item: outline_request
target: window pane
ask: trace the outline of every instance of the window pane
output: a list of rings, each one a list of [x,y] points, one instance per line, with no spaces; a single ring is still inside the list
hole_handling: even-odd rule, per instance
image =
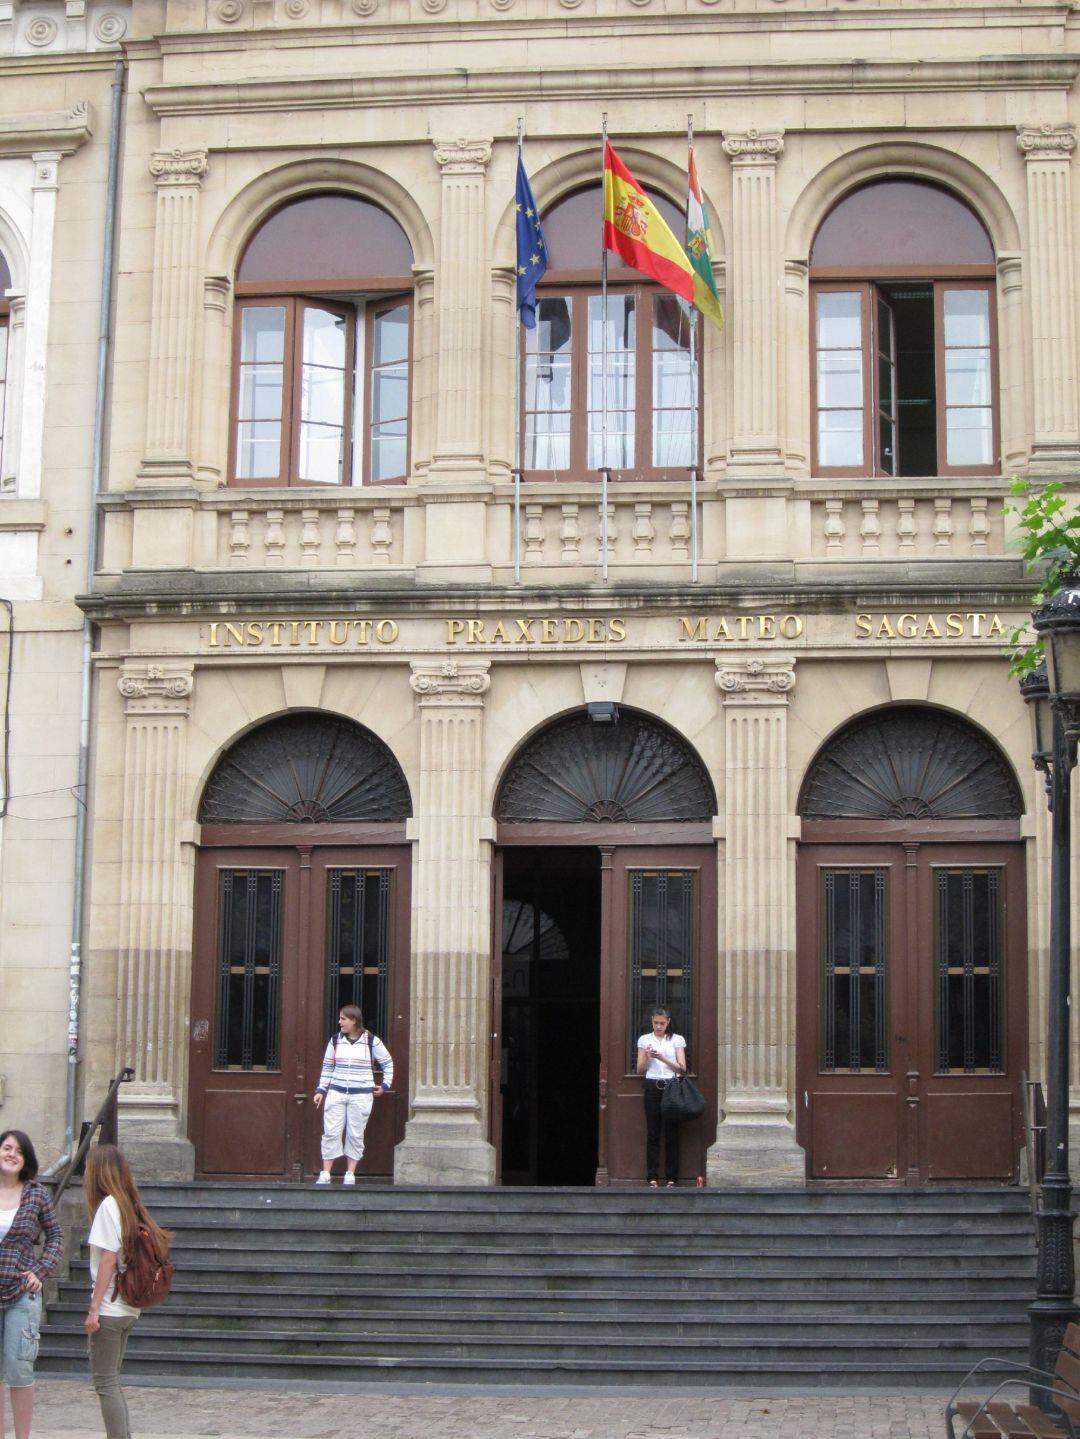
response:
[[[360,1006],[372,1031],[381,1038],[386,1035],[388,1004],[391,869],[356,870],[332,869],[328,871],[328,916],[326,944],[327,1004],[325,1019],[327,1032],[335,1031],[338,1012],[346,1003]]]
[[[659,295],[653,298],[652,357],[653,400],[652,427],[652,463],[654,467],[689,467],[693,457],[693,429],[696,421],[695,366],[691,362],[691,340],[690,319],[685,305],[675,296]]]
[[[589,325],[588,422],[589,435],[588,468],[610,467],[619,469],[631,468],[635,463],[636,318],[634,296],[625,294],[608,296],[605,315],[602,295],[590,296],[588,302]],[[605,398],[607,411],[607,455],[603,454],[603,413]],[[607,374],[605,378],[603,347],[606,335]]]
[[[952,466],[993,464],[993,435],[992,412],[989,408],[972,408],[968,409],[948,409],[947,414],[947,463]]]
[[[886,1019],[887,992],[886,899],[886,870],[827,870],[822,875],[821,995],[822,1017],[820,1067],[825,1073],[839,1070],[887,1072],[890,1064]]]
[[[819,461],[822,466],[858,466],[864,463],[863,414],[861,410],[833,410],[818,412],[818,439]]]
[[[944,294],[944,342],[947,347],[965,346],[972,347],[985,347],[990,345],[989,295],[987,291],[979,289],[962,289],[958,290],[946,290]]]
[[[246,420],[280,419],[282,395],[282,367],[278,365],[252,365],[241,370],[239,409],[240,418]]]
[[[241,363],[282,363],[284,355],[285,308],[256,306],[245,308],[242,313]]]
[[[630,985],[627,1045],[629,1071],[637,1066],[636,1038],[650,1029],[651,1012],[657,1005],[671,1009],[674,1029],[690,1042],[693,1034],[694,1008],[694,920],[695,876],[693,871],[632,871],[630,903]],[[693,1057],[687,1053],[688,1067],[692,1067]]]
[[[345,396],[345,376],[343,371],[305,366],[302,375],[302,396],[301,413],[304,420],[340,426],[344,418]]]
[[[862,404],[863,394],[862,352],[823,352],[818,353],[817,364],[818,402],[821,407],[858,406]]]
[[[304,312],[303,341],[303,360],[306,365],[331,366],[340,369],[344,368],[346,360],[347,321],[344,317],[307,307]]]
[[[990,402],[990,356],[988,350],[955,349],[947,351],[945,358],[946,398],[947,405],[973,405],[988,406]]]
[[[306,481],[330,484],[342,483],[343,460],[343,432],[340,427],[303,423],[300,434],[299,478]]]
[[[409,318],[408,306],[401,305],[389,310],[380,312],[376,318],[373,342],[373,359],[376,366],[408,362]]]
[[[265,421],[250,423],[241,422],[238,426],[237,445],[237,477],[243,479],[256,479],[273,478],[278,475],[281,443],[281,426],[278,422]]]
[[[371,483],[377,483],[387,480],[402,478],[406,472],[407,442],[404,421],[376,429],[372,434],[371,445]]]
[[[818,349],[837,348],[859,348],[862,342],[861,307],[861,294],[857,292],[833,292],[825,291],[817,294],[817,345]]]
[[[999,870],[938,870],[936,877],[936,919],[935,930],[937,1071],[999,1072],[1003,1069],[1001,884]]]
[[[226,870],[221,872],[219,896],[219,933],[217,967],[218,992],[214,1052],[214,1067],[247,1070],[273,1070],[279,1068],[281,922],[283,871]]]
[[[407,412],[408,386],[407,371],[400,367],[396,366],[377,372],[373,375],[372,400],[373,421],[377,425],[392,420],[405,420]]]
[[[572,303],[567,296],[548,296],[538,299],[536,328],[526,331],[526,352],[524,389],[525,451],[525,468],[556,471],[569,469],[570,463],[571,361]]]

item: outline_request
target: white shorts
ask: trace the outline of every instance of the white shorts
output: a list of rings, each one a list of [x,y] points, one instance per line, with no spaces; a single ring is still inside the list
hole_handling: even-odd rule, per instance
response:
[[[325,1096],[323,1106],[323,1134],[321,1142],[321,1154],[323,1162],[330,1162],[344,1154],[350,1160],[361,1160],[364,1153],[364,1134],[373,1105],[373,1093],[355,1093],[350,1094],[329,1089]]]

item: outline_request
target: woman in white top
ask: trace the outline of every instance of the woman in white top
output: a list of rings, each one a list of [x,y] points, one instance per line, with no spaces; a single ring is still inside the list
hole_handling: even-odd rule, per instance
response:
[[[650,1187],[657,1188],[659,1183],[661,1135],[663,1136],[666,1180],[667,1187],[675,1187],[678,1176],[678,1126],[662,1119],[661,1104],[664,1087],[673,1074],[685,1073],[686,1067],[686,1042],[682,1035],[673,1032],[670,1011],[658,1005],[651,1014],[652,1032],[641,1036],[637,1045],[637,1073],[645,1076],[644,1099],[647,1130],[646,1155],[647,1180]]]
[[[115,1280],[126,1268],[125,1254],[133,1253],[140,1227],[145,1228],[160,1252],[167,1252],[171,1236],[156,1224],[143,1204],[128,1163],[116,1145],[101,1144],[89,1149],[85,1174],[85,1197],[91,1225],[89,1236],[92,1294],[84,1325],[88,1333],[92,1381],[100,1403],[107,1439],[131,1439],[127,1403],[118,1379],[129,1335],[141,1311],[121,1298]]]

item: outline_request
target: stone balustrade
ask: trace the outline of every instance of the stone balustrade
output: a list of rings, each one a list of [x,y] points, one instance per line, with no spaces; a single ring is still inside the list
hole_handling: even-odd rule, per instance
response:
[[[224,571],[409,572],[432,560],[431,539],[455,523],[454,504],[469,504],[469,524],[480,520],[476,551],[495,580],[512,580],[516,556],[525,584],[546,573],[594,578],[602,568],[602,517],[598,485],[548,483],[521,487],[516,546],[513,486],[481,484],[451,501],[426,489],[410,486],[331,493],[315,490],[244,491],[236,489],[151,495],[139,490],[106,496],[105,572],[125,572],[139,554],[142,568],[194,568]],[[1009,557],[1004,482],[908,481],[894,485],[800,481],[767,489],[712,481],[699,486],[697,519],[699,578],[708,583],[718,567],[761,560],[792,563],[980,560]],[[694,538],[689,484],[673,482],[669,487],[614,482],[609,488],[607,528],[608,573],[654,570],[658,578],[690,578]]]

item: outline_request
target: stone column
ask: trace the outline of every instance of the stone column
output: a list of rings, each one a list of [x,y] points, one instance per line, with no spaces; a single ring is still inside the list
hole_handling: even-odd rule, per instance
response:
[[[118,1016],[115,1073],[126,1064],[135,1068],[135,1080],[120,1091],[121,1141],[139,1173],[156,1177],[191,1177],[195,1156],[183,1128],[187,1069],[187,1015],[190,988],[192,875],[190,850],[181,846],[186,815],[184,796],[186,739],[194,672],[191,664],[163,662],[125,662],[118,683],[125,702],[125,739],[122,795],[117,986]]]
[[[794,1042],[794,855],[789,833],[786,725],[788,700],[796,682],[793,657],[774,655],[737,661],[717,660],[716,682],[723,696],[725,739],[725,838],[720,927],[720,1126],[707,1160],[710,1185],[800,1184],[804,1180],[804,1157],[795,1140],[791,1112]]]
[[[488,249],[485,222],[485,174],[493,152],[490,139],[435,141],[435,159],[442,173],[439,257],[436,290],[438,369],[436,435],[432,477],[442,473],[447,480],[482,478],[484,472],[482,427],[483,365],[485,329],[490,299],[489,278],[483,261]]]
[[[483,697],[490,684],[489,662],[413,662],[411,684],[418,698],[420,718],[420,770],[418,803],[414,822],[412,1001],[410,1057],[413,1087],[410,1121],[395,1155],[395,1180],[408,1183],[485,1185],[494,1183],[495,1155],[486,1133],[487,1107],[485,1095],[490,1043],[490,857],[481,789]]]
[[[22,417],[22,394],[24,369],[26,297],[8,290],[10,296],[8,322],[7,379],[0,451],[0,492],[15,493],[17,483],[19,442]]]
[[[209,488],[224,486],[228,478],[223,468],[229,451],[228,418],[230,411],[226,399],[230,393],[231,371],[228,318],[232,283],[227,276],[209,276],[203,282],[203,331],[198,478]]]
[[[1077,142],[1074,125],[1017,126],[1017,144],[1026,162],[1028,213],[1028,246],[1032,357],[1033,430],[1032,465],[1039,470],[1074,470],[1080,462],[1080,402],[1078,398],[1077,344],[1070,165]]]
[[[1023,266],[1020,254],[998,254],[998,345],[1001,403],[1000,429],[1002,462],[1007,474],[1026,466],[1028,460],[1028,431],[1024,355],[1023,290]]]
[[[19,444],[17,491],[20,497],[34,498],[41,494],[45,401],[46,356],[48,347],[54,233],[61,153],[50,151],[35,153],[32,158],[34,166],[32,228],[21,354]]]
[[[209,166],[206,149],[183,150],[155,151],[149,165],[157,185],[148,377],[146,453],[137,478],[143,486],[190,481],[194,475],[194,357],[197,309],[199,302],[198,272],[199,214],[201,187]]]
[[[733,467],[782,477],[783,463],[779,435],[780,354],[779,303],[783,273],[777,236],[776,166],[785,146],[782,131],[725,133],[722,145],[733,166],[732,241],[730,256],[729,301],[732,332],[733,408],[730,460]]]
[[[810,473],[811,435],[810,393],[807,377],[808,356],[812,353],[809,318],[808,289],[809,263],[804,259],[786,260],[784,270],[786,375],[785,379],[784,440],[786,467],[789,474],[805,478]]]

